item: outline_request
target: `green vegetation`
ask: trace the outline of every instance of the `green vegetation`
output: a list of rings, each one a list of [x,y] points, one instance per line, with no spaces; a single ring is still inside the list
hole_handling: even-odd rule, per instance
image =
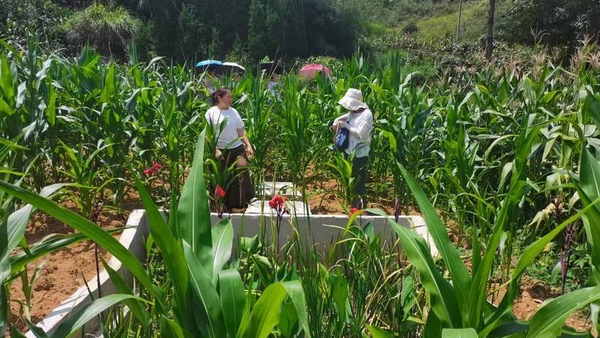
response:
[[[600,212],[598,191],[600,172],[600,55],[594,39],[600,30],[600,0],[497,1],[494,60],[483,59],[488,0],[462,1],[460,40],[456,40],[459,2],[440,0],[303,0],[228,0],[217,3],[206,0],[119,1],[109,4],[82,1],[2,0],[0,17],[0,335],[19,335],[10,318],[19,315],[33,328],[30,297],[37,274],[27,275],[27,264],[70,244],[90,238],[124,263],[137,279],[131,290],[110,270],[119,294],[98,299],[83,313],[75,315],[52,336],[68,336],[92,315],[103,314],[105,336],[168,337],[524,337],[589,336],[563,326],[569,313],[600,303]],[[261,235],[234,242],[231,221],[210,224],[209,206],[219,209],[213,188],[225,184],[203,116],[209,104],[203,75],[191,70],[199,59],[219,58],[251,65],[264,58],[282,61],[285,69],[275,95],[266,90],[267,75],[249,72],[238,83],[227,77],[216,79],[217,85],[229,85],[256,152],[250,168],[255,185],[274,180],[290,180],[305,198],[319,181],[337,181],[337,187],[327,190],[345,211],[353,198],[348,161],[330,148],[332,134],[329,123],[342,112],[337,102],[349,87],[360,88],[375,117],[367,196],[372,205],[394,206],[394,216],[417,209],[424,217],[441,257],[432,257],[425,242],[414,233],[392,222],[399,241],[386,244],[357,213],[351,214],[343,237],[335,240],[325,253],[304,246],[297,235],[282,244],[273,237],[282,226],[290,226],[296,235],[303,232],[294,218],[261,224]],[[127,193],[138,191],[151,222],[151,235],[146,244],[152,257],[145,267],[94,222],[105,208],[123,209]],[[518,321],[511,312],[525,275],[561,288],[564,294],[544,304],[529,321]],[[27,244],[24,235],[30,217],[38,209],[76,229],[76,234],[53,236]],[[333,75],[309,80],[296,77],[295,70],[305,62],[318,62],[333,68]],[[10,284],[21,277],[26,298],[17,314],[10,311]],[[67,200],[77,207],[76,213],[55,204]],[[600,329],[596,310],[590,312],[592,329]],[[158,210],[168,210],[166,219]]]
[[[89,44],[102,55],[122,61],[149,61],[155,56],[164,56],[176,63],[192,65],[203,59],[223,59],[252,64],[266,57],[273,60],[281,60],[288,69],[298,57],[322,56],[347,57],[359,50],[372,60],[384,59],[389,52],[398,48],[397,42],[405,34],[411,34],[418,44],[402,44],[401,51],[408,53],[421,53],[432,56],[433,63],[439,63],[454,54],[452,50],[469,46],[470,52],[455,59],[469,60],[484,48],[490,0],[451,1],[447,0],[376,0],[372,1],[358,0],[348,1],[318,0],[294,1],[266,0],[222,1],[217,5],[207,0],[183,1],[167,0],[152,2],[121,0],[111,3],[76,1],[61,3],[44,0],[3,0],[4,10],[0,15],[0,33],[12,46],[23,46],[32,32],[38,36],[43,49],[77,55],[83,47]],[[501,0],[495,6],[495,49],[502,48],[504,43],[540,44],[563,49],[562,60],[567,60],[585,34],[593,36],[600,30],[599,0],[581,0],[511,1]],[[421,42],[435,47],[433,52],[420,47]]]
[[[38,48],[19,50],[5,43],[0,58],[0,128],[1,192],[0,251],[0,333],[9,325],[10,285],[33,259],[88,237],[125,263],[137,279],[136,290],[120,289],[118,295],[98,300],[87,310],[95,314],[115,304],[127,304],[132,311],[122,326],[107,325],[107,329],[142,336],[153,335],[218,337],[225,336],[328,336],[442,336],[461,333],[486,337],[505,337],[510,331],[521,337],[554,337],[572,330],[563,327],[567,314],[598,301],[598,219],[600,95],[597,45],[582,45],[569,67],[562,67],[541,49],[527,62],[484,67],[449,67],[432,77],[413,72],[402,53],[391,54],[387,66],[376,66],[359,55],[348,60],[316,59],[333,67],[332,78],[300,79],[292,73],[282,76],[278,96],[266,90],[267,78],[250,74],[232,87],[235,104],[246,122],[257,160],[251,169],[257,184],[274,178],[288,180],[305,192],[310,183],[335,179],[339,187],[331,191],[343,207],[350,200],[347,164],[333,151],[327,151],[332,135],[328,122],[341,113],[337,100],[351,87],[360,88],[375,117],[367,200],[397,199],[398,212],[418,206],[441,255],[433,258],[421,237],[396,225],[399,243],[383,243],[368,224],[359,224],[357,212],[350,217],[346,234],[324,254],[303,246],[296,237],[279,248],[269,236],[240,239],[240,252],[232,256],[231,224],[227,219],[212,226],[208,220],[208,199],[219,178],[210,165],[214,151],[205,141],[203,113],[209,106],[202,76],[158,58],[149,63],[117,64],[88,49],[77,59],[45,54]],[[148,244],[158,256],[147,270],[110,236],[93,223],[93,215],[105,206],[123,207],[124,194],[132,188],[139,192],[150,217],[152,237]],[[531,268],[550,280],[556,259],[578,265],[577,280],[564,289],[569,292],[545,304],[528,322],[517,322],[511,312],[521,281]],[[48,238],[38,243],[25,243],[23,236],[31,211],[21,200],[54,216],[79,231],[74,235]],[[46,198],[80,198],[78,214],[61,208]],[[266,233],[287,225],[302,233],[292,217],[290,224],[262,224]],[[228,319],[230,303],[245,304],[243,311]],[[81,323],[73,319],[60,328],[65,335]],[[560,254],[544,254],[548,244],[560,249]],[[170,211],[165,221],[158,212],[158,206]],[[28,319],[26,305],[20,315]]]

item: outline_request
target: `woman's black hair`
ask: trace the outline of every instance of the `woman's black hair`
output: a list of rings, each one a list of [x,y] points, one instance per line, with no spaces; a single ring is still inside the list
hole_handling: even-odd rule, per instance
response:
[[[221,87],[211,94],[211,102],[213,106],[217,105],[218,103],[218,98],[221,97],[227,93],[227,91],[232,91],[227,87]]]

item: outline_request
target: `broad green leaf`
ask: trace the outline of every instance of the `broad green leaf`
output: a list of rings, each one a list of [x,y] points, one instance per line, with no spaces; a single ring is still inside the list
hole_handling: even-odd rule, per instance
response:
[[[235,337],[240,326],[246,300],[246,295],[244,291],[244,286],[240,275],[238,271],[234,269],[224,270],[219,272],[219,290],[222,308],[227,310],[223,312],[223,314],[228,336],[229,337]]]
[[[230,218],[225,218],[215,225],[212,229],[212,237],[213,245],[212,243],[213,255],[213,265],[212,269],[213,273],[213,284],[216,285],[217,277],[223,266],[230,260],[233,246],[233,239],[234,233],[232,224]]]
[[[422,212],[427,228],[433,239],[435,244],[451,275],[457,300],[461,304],[468,304],[468,291],[471,287],[471,278],[467,269],[449,238],[446,228],[440,219],[435,209],[417,183],[403,166],[399,165],[402,174],[406,181]],[[462,320],[466,319],[467,310],[463,305],[453,311],[458,310]],[[443,318],[438,312],[439,319]]]
[[[7,115],[11,115],[14,113],[14,109],[12,109],[4,99],[0,97],[0,113],[3,113]]]
[[[478,338],[478,335],[476,331],[472,328],[450,329],[446,329],[446,328],[442,330],[442,336],[445,338]]]
[[[114,305],[127,299],[131,299],[138,298],[132,295],[120,294],[114,294],[105,296],[94,301],[76,313],[69,316],[69,318],[58,326],[55,332],[51,333],[53,338],[58,338],[69,337],[74,334],[78,330],[83,327],[83,325],[107,309]]]
[[[122,294],[126,294],[130,295],[135,296],[134,292],[130,288],[122,277],[102,258],[102,263],[109,276],[114,287],[115,287],[116,293]],[[150,318],[149,314],[146,310],[140,299],[132,299],[127,299],[122,301],[132,312],[139,321],[143,327],[147,327],[150,323]]]
[[[47,199],[5,182],[0,181],[0,190],[4,191],[30,204],[36,208],[47,213],[91,238],[123,263],[134,276],[147,288],[152,292],[152,284],[140,262],[125,248],[114,238],[95,224],[75,213],[59,206]]]
[[[154,241],[160,250],[173,284],[174,294],[177,307],[175,308],[177,320],[179,320],[179,325],[187,329],[194,327],[194,323],[191,300],[188,293],[190,292],[188,283],[190,278],[181,242],[177,241],[167,225],[165,220],[152,200],[139,178],[134,173],[133,177],[137,188],[144,206],[150,227],[150,233]],[[164,306],[162,297],[157,299]]]
[[[529,155],[534,142],[539,136],[539,129],[543,126],[540,124],[530,127],[530,121],[533,116],[524,116],[521,126],[521,131],[517,140],[516,151],[513,163],[511,179],[507,195],[503,201],[500,209],[484,254],[478,269],[473,276],[468,305],[469,309],[469,316],[466,318],[468,326],[481,330],[483,325],[483,312],[488,303],[486,296],[488,281],[499,244],[502,236],[515,216],[517,205],[523,196],[523,191],[526,185],[526,175]]]
[[[518,338],[525,338],[527,329],[529,328],[529,323],[521,321],[511,320],[499,326],[492,331],[487,337],[490,338],[503,338],[507,337]]]
[[[373,338],[393,338],[394,336],[395,335],[391,334],[384,330],[378,327],[370,325],[367,325],[367,329]]]
[[[197,256],[202,265],[212,279],[213,275],[213,255],[210,214],[208,199],[206,190],[203,166],[204,142],[206,130],[203,130],[198,139],[196,146],[192,167],[183,188],[177,212],[178,223],[178,231],[181,238],[189,244],[193,253]]]
[[[600,163],[588,150],[584,148],[581,155],[580,176],[580,181],[578,187],[580,190],[580,197],[585,205],[600,197]],[[589,222],[586,222],[585,227],[588,241],[595,252],[591,252],[593,260],[597,262],[600,260],[600,227],[595,224],[594,225]],[[591,220],[597,220],[596,216],[600,214],[600,206],[596,206],[589,218]],[[598,284],[600,285],[600,280],[598,280]]]
[[[85,235],[80,233],[74,233],[72,234],[52,234],[43,238],[28,248],[28,252],[21,251],[10,256],[11,275],[15,273],[26,265],[47,254],[66,247],[71,244],[80,242],[89,238]],[[126,228],[114,228],[106,231],[112,235],[121,232]]]
[[[49,336],[42,328],[37,326],[28,319],[26,318],[24,318],[26,324],[31,333],[32,333],[38,338],[48,338]]]
[[[215,287],[212,283],[211,278],[192,250],[188,243],[184,241],[184,251],[190,277],[190,286],[195,292],[202,306],[202,309],[188,309],[188,311],[200,311],[207,316],[206,322],[196,323],[199,327],[203,326],[205,330],[200,330],[208,332],[210,337],[226,337],[227,333],[225,325],[221,301]]]
[[[0,283],[0,336],[5,332],[8,325],[8,314],[10,310],[9,305],[9,300],[4,283]],[[10,266],[6,267],[3,269],[10,269]],[[0,265],[4,264],[0,260]],[[0,266],[0,270],[2,267]]]
[[[115,75],[115,64],[111,63],[108,68],[108,71],[104,79],[101,96],[101,102],[106,103],[110,103],[114,100],[115,92],[115,84],[116,80]]]
[[[600,300],[600,285],[593,287],[589,287],[573,291],[552,300],[542,305],[530,320],[530,327],[526,337],[537,338],[553,338],[561,335],[562,328],[569,315],[576,310],[593,302]]]
[[[26,227],[33,209],[32,205],[28,204],[8,216],[7,227],[8,241],[3,252],[1,252],[2,256],[6,255],[11,253],[13,249],[17,246],[21,239],[24,235]],[[39,194],[42,198],[47,198],[63,187],[67,186],[67,184],[54,184],[43,188]],[[0,239],[0,247],[5,245]]]
[[[15,97],[13,81],[13,75],[10,68],[8,60],[5,53],[0,54],[0,91],[3,95],[2,96],[7,99],[11,102],[15,102]]]
[[[289,281],[285,282],[280,282],[269,285],[252,308],[249,320],[244,322],[238,333],[238,337],[251,338],[265,338],[269,336],[279,321],[281,306],[288,295],[295,306],[301,328],[303,328],[305,337],[310,337],[310,332],[308,329],[308,323],[306,315],[306,310],[304,298],[304,293],[300,281]]]
[[[585,93],[585,97],[582,109],[582,112],[584,116],[584,120],[583,123],[589,123],[590,120],[594,122],[596,126],[600,127],[600,102],[593,93],[586,89]]]
[[[174,320],[167,318],[164,314],[160,318],[160,333],[162,337],[169,338],[187,338],[190,336],[185,334],[182,328]]]
[[[583,205],[586,206],[594,204],[594,207],[587,211],[583,219],[585,231],[591,258],[591,266],[588,285],[594,286],[600,284],[600,228],[597,223],[600,218],[600,208],[594,201],[600,198],[600,163],[585,147],[582,151],[580,167],[580,180],[577,185],[578,194]],[[598,312],[600,305],[598,301],[592,305],[592,322],[594,322],[597,330],[600,330],[600,324],[598,324]],[[593,114],[597,115],[598,111]]]
[[[346,322],[348,318],[347,307],[348,302],[349,304],[349,290],[348,283],[343,275],[332,275],[333,279],[331,282],[331,294],[333,298],[341,321]]]
[[[535,258],[539,255],[554,238],[563,231],[565,227],[574,222],[578,219],[590,209],[593,205],[589,205],[576,214],[570,217],[547,234],[525,248],[511,276],[510,284],[508,285],[507,290],[498,307],[495,314],[490,318],[484,329],[480,332],[485,336],[488,332],[496,330],[496,324],[507,312],[511,310],[515,298],[518,294],[520,285],[520,279],[522,275],[533,262]],[[600,198],[595,201],[595,203],[600,203]]]
[[[392,227],[399,236],[400,243],[410,261],[418,270],[424,288],[429,298],[429,302],[433,311],[439,319],[444,327],[461,327],[460,309],[453,286],[446,280],[443,277],[436,266],[431,255],[429,248],[422,237],[411,230],[400,225],[395,222],[381,210],[371,209],[366,209],[367,212],[377,215],[387,216]]]

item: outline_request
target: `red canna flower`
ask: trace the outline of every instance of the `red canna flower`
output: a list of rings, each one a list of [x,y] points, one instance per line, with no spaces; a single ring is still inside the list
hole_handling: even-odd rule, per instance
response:
[[[154,174],[154,170],[151,168],[146,168],[148,169],[144,169],[143,173],[147,176],[150,176]]]
[[[284,203],[284,198],[280,195],[275,195],[269,202],[269,204],[270,208],[275,209],[277,209],[283,207]]]
[[[352,215],[358,212],[358,213],[362,214],[365,213],[361,211],[361,209],[355,207],[351,207],[350,210],[350,215]]]
[[[217,185],[215,189],[215,195],[222,198],[225,197],[226,192],[225,191],[220,185]]]
[[[152,168],[154,171],[158,171],[164,167],[159,163],[157,162],[154,162]]]

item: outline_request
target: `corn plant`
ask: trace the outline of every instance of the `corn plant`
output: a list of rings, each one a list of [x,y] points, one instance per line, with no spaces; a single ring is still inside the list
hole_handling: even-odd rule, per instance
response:
[[[542,306],[528,323],[518,322],[508,314],[519,286],[519,279],[527,267],[552,239],[569,224],[591,208],[587,208],[565,221],[555,229],[526,248],[518,262],[507,287],[508,291],[498,306],[488,303],[485,293],[487,286],[487,278],[481,278],[490,274],[491,259],[495,254],[501,227],[496,224],[491,238],[481,262],[473,266],[473,275],[470,275],[448,238],[446,229],[422,191],[406,170],[402,169],[410,187],[421,208],[429,230],[451,275],[452,283],[444,279],[436,267],[427,245],[419,236],[394,223],[393,226],[408,257],[418,270],[428,297],[428,303],[431,308],[424,329],[427,337],[444,337],[461,332],[470,332],[467,336],[494,337],[512,336],[517,333],[523,337],[553,337],[560,336],[567,317],[574,310],[600,299],[598,286],[585,288],[555,299]],[[476,293],[480,289],[483,296]],[[568,328],[565,332],[573,333]],[[381,213],[371,209],[375,213]]]
[[[326,133],[319,133],[319,128],[315,124],[323,124],[320,122],[316,122],[310,113],[312,107],[311,102],[312,98],[309,91],[309,86],[297,91],[297,80],[293,78],[287,78],[285,83],[284,92],[284,103],[283,110],[278,120],[282,131],[281,138],[281,143],[285,157],[294,160],[287,163],[290,169],[293,183],[302,187],[302,196],[306,196],[306,172],[309,166],[322,152],[326,148],[325,144],[315,141],[320,137],[326,137]]]

